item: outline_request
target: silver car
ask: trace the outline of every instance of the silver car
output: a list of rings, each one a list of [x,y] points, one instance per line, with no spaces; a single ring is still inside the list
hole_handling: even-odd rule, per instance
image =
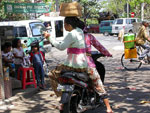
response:
[[[118,36],[119,31],[122,29],[126,30],[125,31],[125,33],[133,33],[133,23],[136,22],[140,22],[141,20],[137,18],[119,18],[115,20],[113,25],[112,26],[112,34],[117,34]]]

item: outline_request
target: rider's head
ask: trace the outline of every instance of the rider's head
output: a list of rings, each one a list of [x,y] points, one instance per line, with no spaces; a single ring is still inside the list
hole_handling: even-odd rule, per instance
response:
[[[71,31],[77,27],[77,22],[78,24],[79,20],[77,17],[65,17],[64,24],[64,28],[65,26],[66,31]]]
[[[85,26],[84,22],[80,20],[79,21],[77,25],[79,25],[77,27],[83,30],[84,30]]]
[[[150,26],[149,25],[148,21],[142,21],[142,25],[144,25],[146,27]]]
[[[78,27],[83,30],[84,33],[88,33],[88,29],[89,31],[88,27],[86,27],[84,22],[80,20],[78,23]]]

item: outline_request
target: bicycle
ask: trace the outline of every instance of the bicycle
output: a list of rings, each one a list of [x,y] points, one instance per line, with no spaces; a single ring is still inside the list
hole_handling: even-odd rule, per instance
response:
[[[141,67],[142,63],[139,59],[139,57],[142,53],[143,49],[141,46],[136,46],[137,50],[137,58],[133,58],[125,59],[125,54],[122,55],[121,59],[121,63],[123,67],[127,70],[132,71],[137,70]],[[149,63],[149,59],[148,55],[146,55],[143,60],[144,60],[144,62],[148,64]]]

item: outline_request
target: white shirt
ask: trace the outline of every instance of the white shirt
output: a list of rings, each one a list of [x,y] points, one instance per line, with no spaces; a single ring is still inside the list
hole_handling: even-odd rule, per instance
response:
[[[16,54],[17,56],[22,57],[24,56],[24,52],[22,48],[19,49],[15,48],[13,50],[13,54]],[[14,63],[17,64],[21,64],[23,62],[22,59],[18,58],[14,58]]]
[[[13,59],[13,57],[14,57],[12,52],[4,53],[2,50],[2,58],[5,58],[9,60]]]

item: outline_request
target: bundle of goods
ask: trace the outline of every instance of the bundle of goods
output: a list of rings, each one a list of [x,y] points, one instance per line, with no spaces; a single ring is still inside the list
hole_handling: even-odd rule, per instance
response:
[[[81,5],[77,2],[73,2],[71,3],[62,3],[60,6],[60,16],[66,16],[64,17],[71,16],[78,16],[78,17],[82,16],[82,9]]]
[[[125,57],[126,59],[131,58],[137,58],[137,52],[135,44],[135,35],[133,34],[128,34],[124,35],[124,43],[125,53]]]

